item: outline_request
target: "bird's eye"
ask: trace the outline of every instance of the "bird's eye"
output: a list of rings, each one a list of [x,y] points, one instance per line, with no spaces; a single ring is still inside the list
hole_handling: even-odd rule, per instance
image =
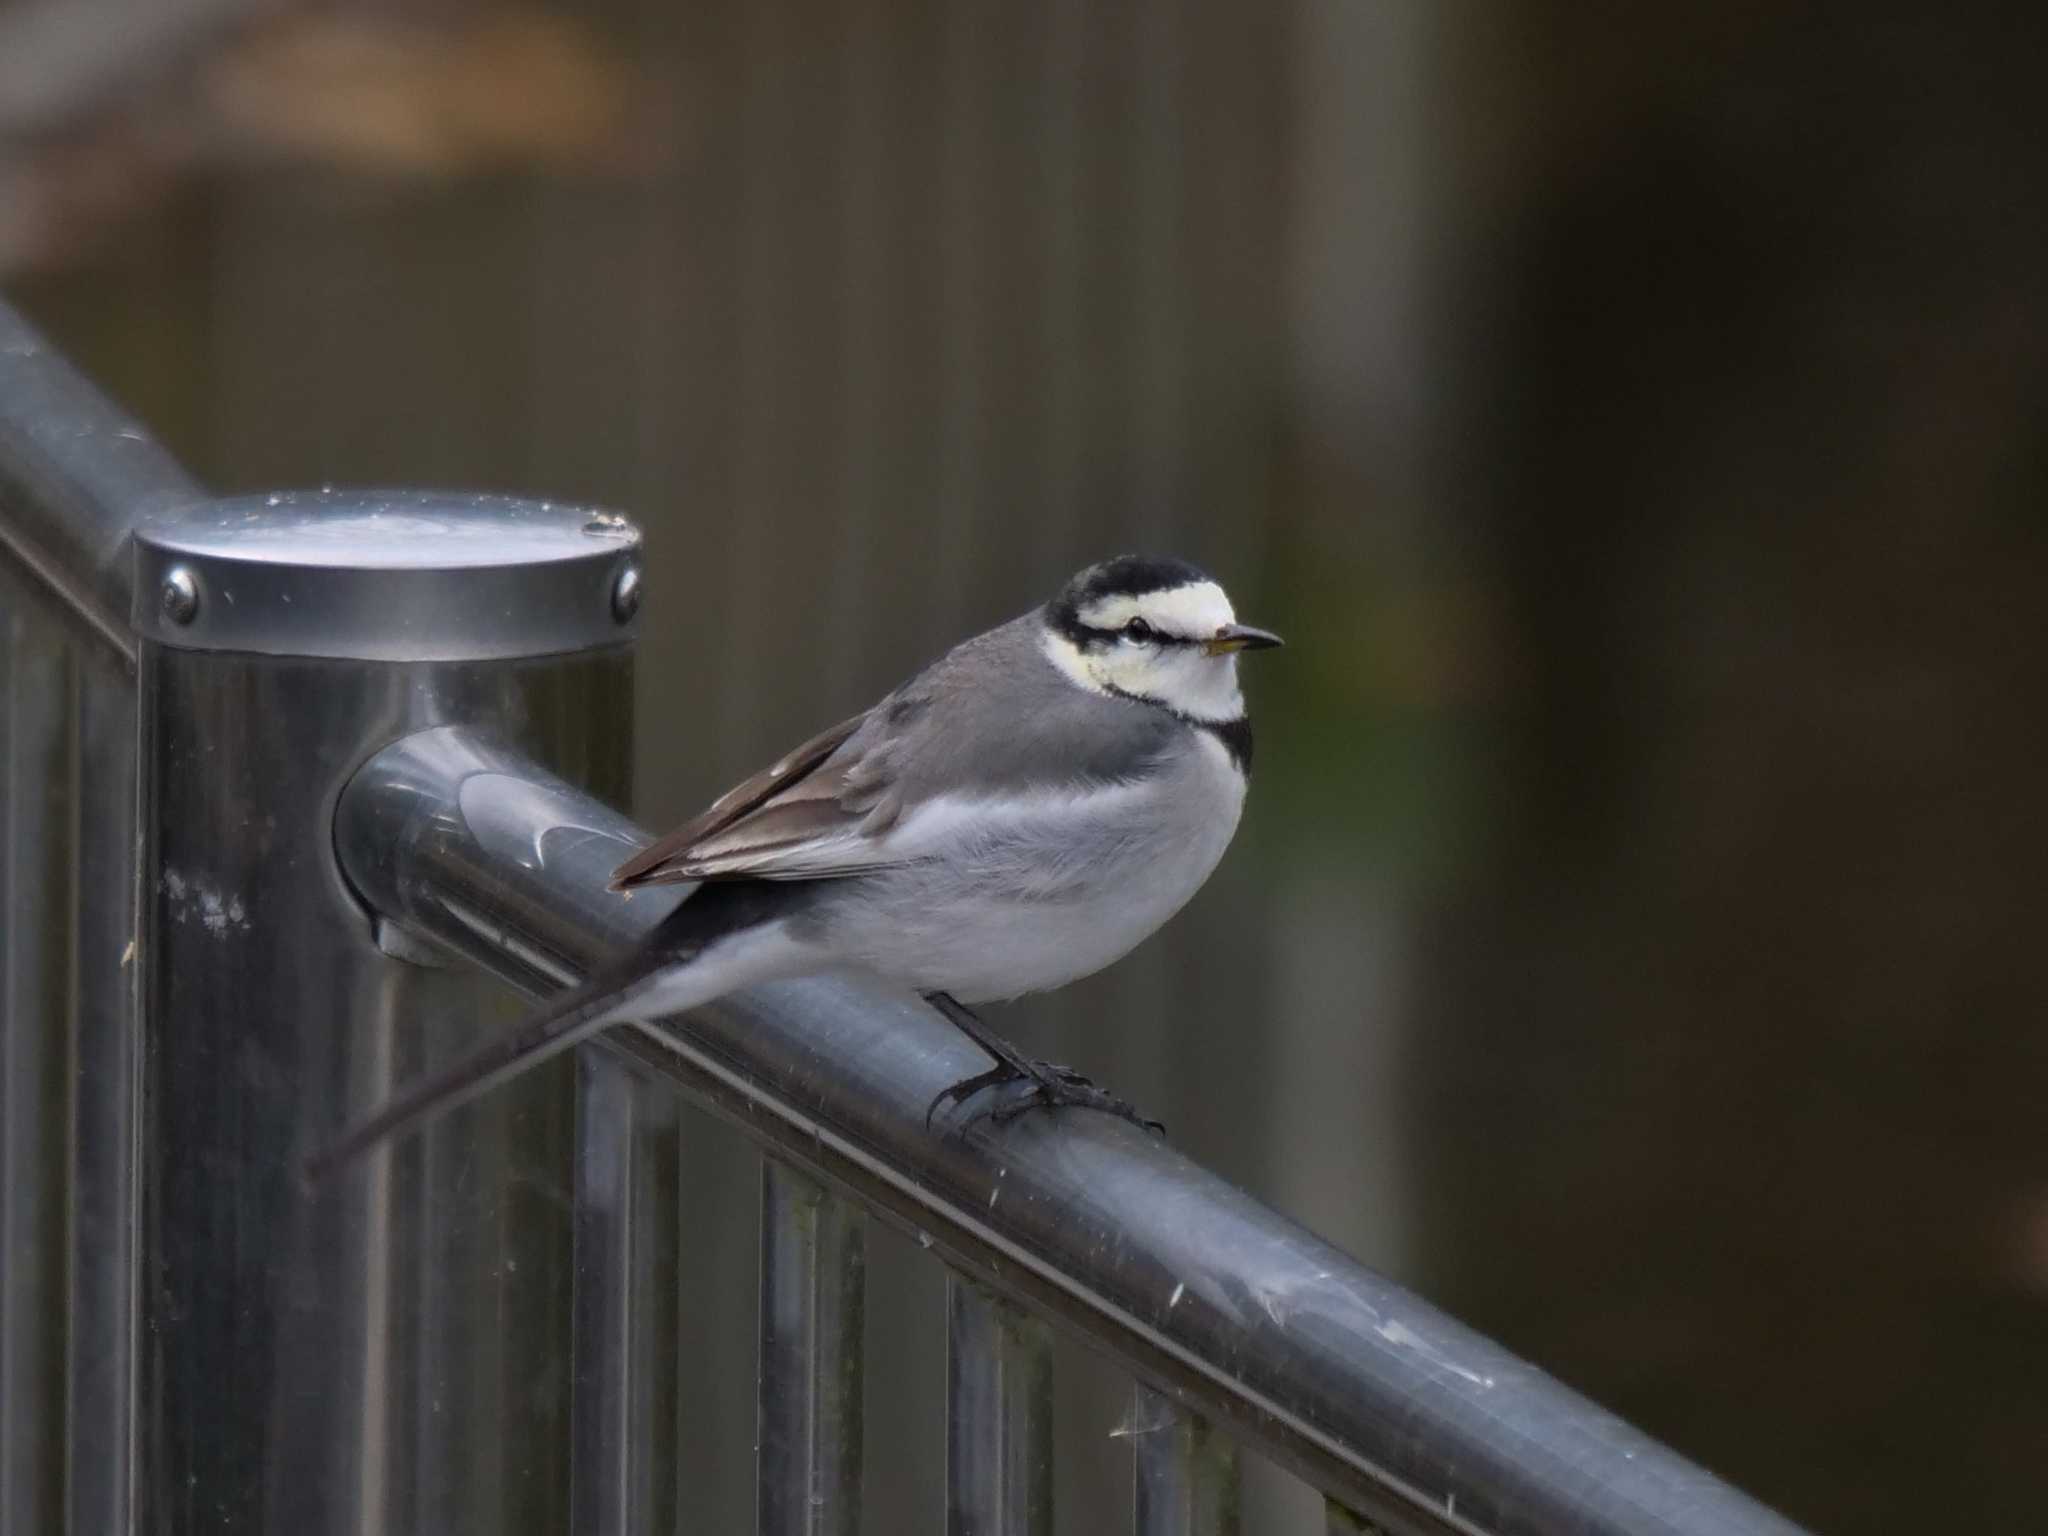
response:
[[[1134,617],[1123,626],[1122,633],[1125,638],[1134,642],[1143,642],[1154,638],[1155,632],[1152,626],[1143,619]]]

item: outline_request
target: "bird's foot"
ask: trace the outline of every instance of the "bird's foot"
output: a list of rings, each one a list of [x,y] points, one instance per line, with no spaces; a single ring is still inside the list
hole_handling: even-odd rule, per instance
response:
[[[1034,1108],[1089,1108],[1114,1115],[1151,1132],[1164,1135],[1164,1124],[1142,1114],[1134,1105],[1101,1089],[1079,1071],[1064,1065],[1031,1059],[1022,1070],[1005,1063],[949,1086],[934,1097],[926,1115],[927,1125],[941,1107],[950,1103],[966,1104],[986,1089],[1014,1085],[1016,1091],[969,1112],[966,1123],[985,1116],[1003,1125]]]
[[[988,1112],[999,1125],[1007,1123],[1033,1108],[1089,1108],[1119,1117],[1143,1129],[1164,1136],[1164,1123],[1146,1116],[1132,1104],[1100,1088],[1080,1072],[1064,1065],[1035,1061],[1031,1065],[1039,1070],[1028,1078],[1024,1087],[1001,1103],[993,1104]]]

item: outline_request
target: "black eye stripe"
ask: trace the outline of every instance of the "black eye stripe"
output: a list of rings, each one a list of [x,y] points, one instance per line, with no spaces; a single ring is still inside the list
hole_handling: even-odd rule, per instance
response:
[[[1198,639],[1161,630],[1140,620],[1132,620],[1115,629],[1084,627],[1084,632],[1091,640],[1106,644],[1125,639],[1163,646],[1195,646],[1201,643]],[[1142,632],[1133,633],[1133,624],[1143,625]]]
[[[1112,647],[1126,639],[1130,621],[1113,628],[1084,623],[1070,603],[1059,603],[1048,608],[1046,617],[1049,626],[1079,648],[1092,652]],[[1143,637],[1146,643],[1163,646],[1184,647],[1200,646],[1203,642],[1202,637],[1170,633],[1140,619],[1149,632]]]

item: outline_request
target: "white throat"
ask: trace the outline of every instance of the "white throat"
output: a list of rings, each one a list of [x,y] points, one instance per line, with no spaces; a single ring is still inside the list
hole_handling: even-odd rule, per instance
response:
[[[1085,651],[1054,628],[1045,628],[1041,644],[1049,660],[1074,683],[1099,694],[1124,696],[1158,704],[1193,721],[1220,724],[1242,719],[1246,710],[1237,679],[1236,654],[1209,656],[1197,647],[1150,648],[1115,644],[1101,651]]]

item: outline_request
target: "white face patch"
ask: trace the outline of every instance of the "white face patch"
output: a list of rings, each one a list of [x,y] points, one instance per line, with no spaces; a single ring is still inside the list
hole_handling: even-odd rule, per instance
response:
[[[1228,598],[1215,582],[1203,581],[1165,590],[1137,595],[1113,595],[1099,600],[1078,611],[1079,622],[1090,628],[1113,631],[1137,617],[1163,633],[1190,639],[1207,639],[1236,619]]]
[[[1140,642],[1118,638],[1084,648],[1050,627],[1042,638],[1046,656],[1071,680],[1096,692],[1122,694],[1158,703],[1196,721],[1225,722],[1242,718],[1245,706],[1237,683],[1236,654],[1209,656],[1197,646]],[[1113,633],[1136,617],[1163,634],[1190,640],[1206,639],[1234,621],[1233,609],[1219,586],[1207,581],[1139,596],[1118,595],[1102,599],[1081,610],[1078,616],[1087,627]]]
[[[1241,718],[1246,710],[1237,680],[1237,655],[1232,653],[1212,657],[1193,646],[1132,645],[1119,642],[1103,653],[1084,655],[1100,682],[1109,689],[1159,703],[1192,720],[1223,723]]]

